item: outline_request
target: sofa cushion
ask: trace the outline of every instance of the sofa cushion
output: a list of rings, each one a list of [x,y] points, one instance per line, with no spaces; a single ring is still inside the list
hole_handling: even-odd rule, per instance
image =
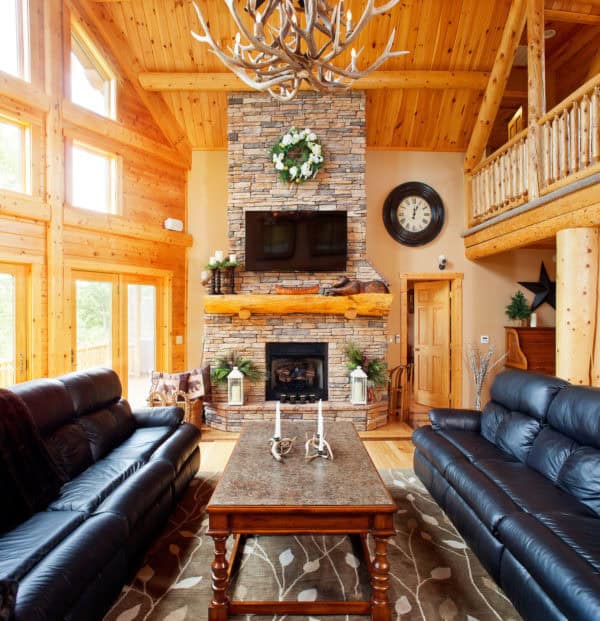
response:
[[[558,479],[558,485],[592,509],[596,514],[600,515],[600,451],[590,447],[579,447],[569,456],[559,474]],[[600,522],[598,528],[600,534]]]
[[[536,514],[551,511],[561,511],[586,516],[593,516],[592,511],[572,496],[550,482],[542,475],[520,462],[504,462],[496,460],[484,460],[475,465],[481,471],[492,481],[521,509],[532,514]]]
[[[132,435],[113,450],[106,458],[110,460],[114,459],[119,460],[130,460],[146,462],[159,445],[174,431],[172,427],[149,427],[135,430]]]
[[[138,427],[156,427],[161,426],[176,427],[181,423],[184,417],[184,413],[183,409],[177,406],[168,406],[164,407],[159,407],[137,408],[132,412]]]
[[[200,437],[200,432],[196,426],[186,423],[178,427],[176,431],[163,443],[157,449],[152,455],[150,460],[162,459],[170,463],[176,472],[180,470],[198,445]]]
[[[74,478],[82,472],[93,463],[93,458],[89,442],[83,429],[77,424],[73,423],[69,423],[60,427],[46,437],[45,441],[48,451],[59,469],[63,474],[66,480],[70,480]]]
[[[544,422],[549,408],[558,392],[569,384],[565,381],[554,377],[514,369],[510,369],[498,374],[493,381],[490,391],[491,400],[496,403],[502,405],[506,410],[521,413]]]
[[[540,421],[536,419],[518,412],[511,412],[509,416],[505,416],[497,431],[496,440],[497,446],[512,455],[520,461],[525,462],[532,446],[541,429],[541,425]]]
[[[550,427],[544,427],[537,436],[527,458],[526,464],[542,474],[551,481],[556,484],[558,480],[559,472],[564,465],[567,459],[578,447],[577,443],[566,436],[554,430]]]
[[[499,537],[513,556],[522,564],[568,619],[572,621],[583,620],[600,619],[600,575],[585,558],[564,541],[559,535],[529,514],[507,516],[498,526]],[[582,537],[580,544],[587,546]]]
[[[94,461],[99,460],[131,435],[135,427],[135,422],[129,404],[124,399],[109,406],[109,408],[98,410],[94,412],[80,417],[77,422],[82,428],[88,440]]]
[[[570,386],[561,391],[553,402],[548,413],[548,423],[556,430],[575,440],[580,444],[600,449],[600,389],[596,388],[577,386]]]
[[[0,536],[0,576],[19,580],[70,533],[84,521],[85,515],[79,512],[59,511],[47,511],[37,513],[11,531]]]
[[[60,511],[78,511],[89,513],[95,509],[117,486],[141,466],[140,461],[104,459],[95,463],[74,479],[65,484],[62,488],[59,497],[49,505],[49,510]]]
[[[69,611],[86,589],[112,560],[122,552],[127,536],[127,525],[122,519],[109,513],[90,516],[90,517],[58,545],[20,581],[14,621],[66,619]]]
[[[121,384],[118,375],[110,368],[95,368],[84,371],[77,371],[60,377],[59,381],[63,383],[72,400],[76,416],[80,416],[108,406],[119,401],[122,393]]]
[[[465,461],[465,456],[451,443],[445,438],[433,430],[431,426],[425,426],[416,430],[413,434],[412,438],[415,445],[436,468],[442,474],[444,474],[449,464],[455,461]]]
[[[166,461],[158,460],[145,465],[117,487],[95,511],[96,514],[108,512],[120,516],[127,522],[130,534],[137,523],[148,511],[157,500],[167,490],[174,479],[175,475],[173,467]]]
[[[0,621],[10,621],[13,617],[15,607],[18,588],[18,583],[16,580],[8,579],[0,579]]]
[[[438,434],[446,439],[462,453],[469,461],[474,462],[484,459],[506,459],[510,461],[514,461],[513,457],[490,442],[477,433],[465,431],[445,430]]]
[[[72,400],[64,385],[58,379],[36,379],[12,386],[10,390],[22,398],[28,407],[35,422],[40,432],[43,437],[58,427],[67,423],[73,419],[75,414]]]

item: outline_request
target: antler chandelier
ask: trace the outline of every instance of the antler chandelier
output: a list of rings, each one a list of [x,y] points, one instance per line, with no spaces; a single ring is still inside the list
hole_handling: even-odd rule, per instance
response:
[[[400,0],[389,0],[377,8],[374,0],[368,0],[360,18],[354,23],[351,11],[344,12],[344,0],[340,0],[332,8],[327,0],[230,0],[224,0],[238,29],[233,49],[228,47],[229,54],[216,44],[198,4],[193,4],[204,34],[191,33],[195,39],[210,46],[212,52],[247,85],[258,90],[267,91],[276,99],[286,101],[293,100],[304,80],[313,90],[328,91],[349,87],[353,81],[374,71],[388,59],[409,53],[405,51],[391,51],[396,33],[393,29],[383,53],[367,67],[360,70],[357,64],[363,50],[353,48],[360,33],[373,17],[380,15],[394,7]],[[350,49],[350,59],[347,63],[347,49]],[[346,63],[342,63],[342,56],[346,56]]]

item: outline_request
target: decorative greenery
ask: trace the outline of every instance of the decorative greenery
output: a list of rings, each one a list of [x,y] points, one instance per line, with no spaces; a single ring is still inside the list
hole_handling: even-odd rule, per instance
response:
[[[217,384],[227,384],[227,376],[236,365],[240,372],[250,381],[259,381],[264,376],[252,360],[237,355],[234,350],[218,358],[215,366],[211,368],[211,381]]]
[[[377,358],[369,359],[359,347],[354,342],[349,342],[345,348],[345,352],[347,359],[347,367],[350,372],[360,366],[367,375],[368,381],[377,386],[385,386],[388,382],[387,366],[384,360]]]
[[[283,182],[299,184],[314,177],[323,165],[324,161],[322,146],[315,133],[309,127],[302,130],[293,127],[280,138],[271,149],[271,158],[279,177]]]
[[[521,291],[518,291],[512,296],[510,304],[506,306],[505,312],[508,318],[512,320],[519,319],[527,319],[531,314],[531,309],[524,295]]]

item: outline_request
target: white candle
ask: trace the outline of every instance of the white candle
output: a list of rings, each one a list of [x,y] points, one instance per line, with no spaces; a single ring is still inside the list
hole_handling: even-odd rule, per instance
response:
[[[222,262],[224,258],[224,252],[220,250],[216,250],[214,256],[217,262]]]
[[[317,433],[319,440],[318,450],[321,451],[323,450],[324,434],[324,427],[322,409],[322,401],[320,398],[318,405],[318,421]]]
[[[348,10],[346,16],[346,25],[347,35],[352,28],[352,14],[350,10]]]
[[[533,327],[537,327],[537,314],[534,312],[532,312],[530,316],[530,327],[535,328]]]
[[[354,47],[351,50],[351,69],[352,71],[356,71],[356,63],[357,53]]]
[[[201,274],[201,281],[204,281],[208,279],[209,277],[209,275],[207,271],[202,271]]]
[[[216,265],[217,261],[216,257],[215,256],[211,256],[209,259],[209,265],[212,266]]]
[[[237,261],[236,256],[237,255],[232,253],[232,254],[229,255],[229,262],[232,263],[236,263]]]
[[[235,38],[234,54],[236,57],[239,56],[240,52],[240,48],[241,34],[237,31]]]
[[[276,406],[276,413],[275,428],[274,437],[277,438],[281,438],[281,429],[280,408],[280,401],[277,401]]]
[[[241,388],[239,384],[234,384],[231,389],[232,397],[232,401],[235,403],[239,403],[241,400]]]

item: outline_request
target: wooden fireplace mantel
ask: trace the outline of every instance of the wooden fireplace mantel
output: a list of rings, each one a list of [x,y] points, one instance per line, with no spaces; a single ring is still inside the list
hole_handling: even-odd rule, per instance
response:
[[[348,319],[353,319],[358,316],[383,317],[389,313],[393,296],[385,293],[366,293],[348,296],[305,295],[277,295],[273,294],[259,295],[211,295],[205,297],[204,313],[211,314],[237,315],[242,319],[248,319],[253,314],[283,315],[290,314],[323,314],[342,315]]]

